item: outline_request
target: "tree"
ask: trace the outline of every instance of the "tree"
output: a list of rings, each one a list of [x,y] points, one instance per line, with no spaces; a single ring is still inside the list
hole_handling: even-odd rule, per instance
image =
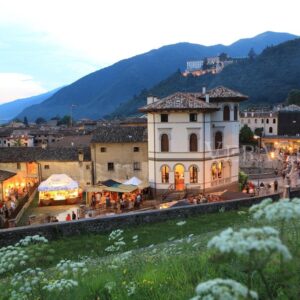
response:
[[[296,89],[292,89],[288,94],[287,101],[288,104],[293,104],[300,105],[300,90]]]
[[[228,59],[228,55],[224,52],[222,52],[219,56],[220,61],[226,61]]]
[[[248,54],[249,59],[252,61],[256,58],[257,55],[253,48],[251,48]]]
[[[38,117],[35,122],[35,123],[39,125],[42,124],[46,123],[46,120],[42,117]]]
[[[262,137],[263,132],[263,128],[262,127],[260,128],[255,128],[254,133],[256,135],[260,137]]]
[[[208,63],[208,62],[207,58],[204,58],[203,63],[202,69],[205,70],[207,70],[209,68]]]
[[[71,117],[69,115],[65,115],[64,117],[59,120],[58,125],[65,125],[70,126],[71,124]]]
[[[240,143],[245,144],[249,143],[253,143],[253,139],[254,135],[251,129],[246,125],[245,125],[241,128],[239,136]]]
[[[26,127],[28,126],[28,120],[26,116],[25,115],[24,120],[23,122]]]

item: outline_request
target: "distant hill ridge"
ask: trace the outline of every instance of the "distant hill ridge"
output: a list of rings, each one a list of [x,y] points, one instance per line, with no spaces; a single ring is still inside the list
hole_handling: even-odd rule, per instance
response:
[[[229,65],[220,73],[216,75],[207,74],[199,77],[189,76],[184,78],[179,71],[173,74],[152,88],[144,91],[130,100],[120,105],[117,109],[110,117],[119,117],[137,114],[138,108],[146,104],[146,99],[148,95],[154,95],[161,98],[176,92],[200,92],[205,85],[208,89],[222,85],[240,92],[249,96],[248,104],[271,105],[283,102],[286,98],[288,93],[291,89],[300,89],[300,39],[296,39],[276,46],[266,48],[260,55],[253,60],[247,59],[235,64]]]
[[[11,120],[17,116],[19,114],[26,108],[33,105],[38,104],[42,102],[50,97],[56,93],[60,88],[58,88],[51,91],[38,95],[26,98],[19,99],[6,103],[0,105],[0,124],[5,123]]]
[[[90,74],[63,88],[54,95],[42,103],[27,108],[18,116],[21,118],[27,116],[29,120],[34,120],[41,116],[47,119],[57,115],[70,114],[71,105],[76,105],[73,110],[73,115],[76,119],[85,118],[98,119],[106,115],[113,113],[120,104],[138,94],[144,89],[148,89],[169,76],[177,69],[185,69],[187,60],[200,59],[207,56],[213,56],[225,52],[231,56],[247,56],[251,47],[258,53],[268,45],[276,44],[293,39],[297,36],[285,33],[266,32],[262,34],[252,38],[240,40],[229,46],[220,45],[208,46],[186,43],[181,43],[165,46],[118,62],[113,65]]]

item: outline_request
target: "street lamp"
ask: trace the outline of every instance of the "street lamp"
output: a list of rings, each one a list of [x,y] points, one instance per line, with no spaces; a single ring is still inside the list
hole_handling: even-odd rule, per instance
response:
[[[73,107],[77,107],[75,106],[77,105],[71,104],[71,117],[70,115],[71,119],[70,121],[71,127],[72,129],[73,123]]]

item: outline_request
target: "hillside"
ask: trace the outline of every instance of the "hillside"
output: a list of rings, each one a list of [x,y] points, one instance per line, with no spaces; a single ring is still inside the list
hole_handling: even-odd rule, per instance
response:
[[[38,104],[42,102],[50,97],[56,93],[60,88],[35,96],[26,98],[19,99],[0,105],[0,124],[3,123],[7,122],[12,119],[16,117],[19,114],[26,108],[33,105]]]
[[[173,45],[169,45],[128,59],[123,60],[109,67],[97,71],[82,78],[70,85],[62,89],[57,93],[42,103],[25,109],[18,117],[22,118],[26,115],[31,121],[40,116],[50,118],[57,115],[70,114],[71,105],[76,105],[72,112],[76,119],[85,117],[96,119],[113,112],[120,103],[132,98],[135,94],[139,94],[143,89],[151,87],[159,82],[171,74],[177,69],[185,69],[187,60],[200,59],[206,56],[212,56],[225,52],[230,55],[239,56],[246,56],[252,46],[258,54],[261,49],[269,45],[295,38],[295,36],[287,33],[277,33],[268,32],[246,40],[241,40],[229,46],[220,45],[210,46],[205,46],[187,43],[181,43]]]
[[[159,97],[163,97],[178,91],[188,91],[192,92],[201,91],[203,86],[211,88],[221,85],[237,90],[249,96],[248,103],[259,104],[275,104],[285,101],[287,95],[290,90],[300,88],[300,39],[295,39],[281,44],[277,46],[267,48],[256,59],[252,61],[248,59],[236,64],[227,66],[219,75],[206,75],[199,77],[183,77],[179,71],[175,73],[149,90],[145,90],[137,96],[126,102],[120,105],[118,109],[110,117],[125,116],[129,114],[136,114],[139,107],[143,106],[146,102],[147,95],[151,94]]]

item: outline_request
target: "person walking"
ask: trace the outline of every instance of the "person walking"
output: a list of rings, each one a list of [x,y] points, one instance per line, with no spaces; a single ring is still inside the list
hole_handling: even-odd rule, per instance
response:
[[[66,219],[66,221],[71,221],[71,215],[69,214],[67,214]]]
[[[278,182],[276,179],[274,182],[274,192],[277,192],[278,190]]]
[[[72,211],[72,220],[76,220],[77,219],[76,215],[74,211]]]

